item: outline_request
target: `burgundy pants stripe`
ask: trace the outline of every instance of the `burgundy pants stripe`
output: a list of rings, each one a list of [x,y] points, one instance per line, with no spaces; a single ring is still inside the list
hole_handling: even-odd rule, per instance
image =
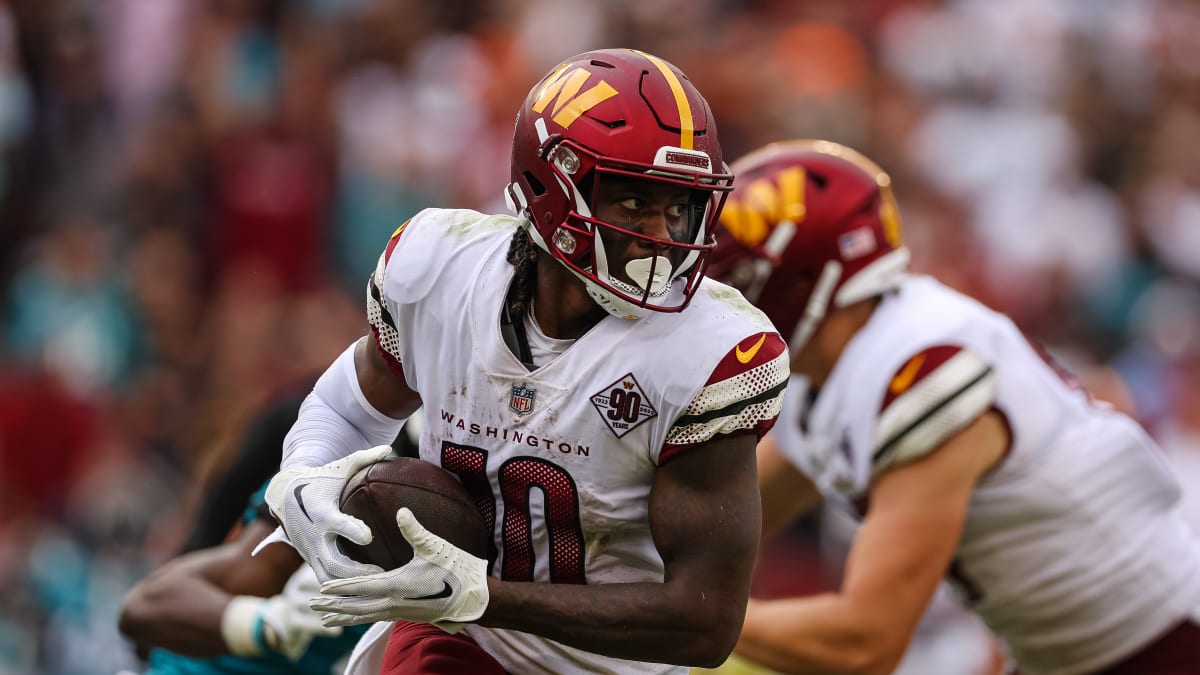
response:
[[[1200,626],[1189,621],[1180,624],[1138,652],[1115,664],[1101,671],[1096,675],[1200,675]]]
[[[460,675],[467,673],[482,675],[506,675],[503,667],[471,638],[463,634],[451,635],[429,624],[397,621],[394,626],[386,647],[381,675]]]
[[[1093,675],[1200,675],[1200,626],[1189,621],[1185,621],[1133,654]],[[1010,675],[1021,675],[1018,670]]]

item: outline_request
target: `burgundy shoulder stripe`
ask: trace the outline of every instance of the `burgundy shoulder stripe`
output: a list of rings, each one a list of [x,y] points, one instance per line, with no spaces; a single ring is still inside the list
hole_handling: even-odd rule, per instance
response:
[[[880,410],[885,410],[903,393],[910,390],[914,385],[922,380],[955,355],[962,351],[961,346],[937,345],[926,349],[916,354],[906,361],[890,379]]]
[[[381,357],[392,374],[404,381],[405,377],[402,364],[400,360],[387,351],[383,346],[384,341],[377,326],[371,324],[370,329],[375,339],[377,352]]]
[[[411,222],[411,218],[400,225],[392,234],[385,249],[384,256],[385,261],[389,261],[393,251],[401,235]]]
[[[786,350],[786,345],[777,332],[761,332],[753,334],[739,342],[717,365],[705,385],[706,386],[734,377],[773,360]]]

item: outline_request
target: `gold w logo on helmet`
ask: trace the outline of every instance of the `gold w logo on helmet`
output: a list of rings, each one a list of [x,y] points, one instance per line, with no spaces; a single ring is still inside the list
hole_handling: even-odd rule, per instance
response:
[[[721,216],[721,222],[733,238],[747,246],[756,246],[766,240],[773,225],[786,221],[796,226],[804,219],[806,212],[804,183],[805,176],[803,167],[795,166],[781,170],[772,178],[762,178],[751,183],[728,199]]]
[[[563,128],[567,128],[586,112],[607,99],[617,95],[617,91],[605,81],[601,80],[586,90],[580,91],[592,73],[580,68],[565,68],[549,76],[532,107],[533,112],[543,113],[552,100],[554,104],[551,110],[552,119]]]

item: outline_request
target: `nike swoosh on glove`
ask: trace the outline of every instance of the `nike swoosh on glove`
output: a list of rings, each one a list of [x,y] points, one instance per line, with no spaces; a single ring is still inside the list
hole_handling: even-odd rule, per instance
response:
[[[273,541],[286,541],[311,565],[319,581],[323,583],[333,579],[358,577],[381,571],[380,567],[357,562],[344,555],[336,546],[339,535],[358,545],[368,545],[373,539],[373,534],[363,521],[343,513],[339,508],[340,497],[347,479],[362,468],[386,458],[393,450],[385,445],[359,451],[319,467],[292,466],[281,471],[272,478],[266,490],[265,500],[275,518],[281,523],[282,531],[277,530],[261,542],[254,552]]]
[[[457,632],[464,624],[477,620],[488,606],[487,562],[459,548],[423,527],[408,508],[400,508],[396,517],[398,528],[414,550],[412,561],[396,569],[355,578],[331,581],[322,584],[322,594],[309,601],[312,609],[323,613],[322,622],[327,626],[342,626],[388,620],[402,620],[431,623],[450,633]]]

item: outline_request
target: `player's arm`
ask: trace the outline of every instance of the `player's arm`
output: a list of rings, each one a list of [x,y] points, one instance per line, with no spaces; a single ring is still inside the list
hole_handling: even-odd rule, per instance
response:
[[[665,564],[664,582],[576,586],[505,582],[489,578],[491,602],[479,623],[490,626],[532,632],[585,650],[626,659],[709,666],[721,663],[732,648],[741,625],[759,536],[760,515],[755,473],[753,434],[705,442],[657,469],[651,496],[650,513],[652,536]]]
[[[487,625],[531,631],[590,651],[623,658],[712,667],[722,662],[731,651],[742,623],[761,529],[761,507],[758,491],[755,444],[768,431],[778,415],[788,376],[786,346],[774,332],[751,335],[721,360],[670,430],[652,485],[649,508],[651,535],[664,564],[664,582],[571,587],[505,583],[489,579],[495,597],[481,621]]]
[[[926,457],[883,473],[871,491],[870,510],[852,546],[840,591],[803,598],[751,602],[737,652],[776,670],[805,673],[890,673],[901,658],[923,612],[950,563],[962,529],[972,491],[977,479],[1003,455],[1008,441],[1006,427],[997,413],[987,413]]]
[[[321,376],[300,407],[298,418],[284,441],[282,468],[302,466],[318,467],[362,449],[386,444],[394,439],[405,419],[421,405],[419,395],[409,388],[403,377],[399,361],[381,352],[377,336],[373,333],[359,339],[340,355]]]
[[[762,537],[766,538],[780,530],[797,517],[810,511],[821,503],[822,495],[810,479],[784,456],[772,433],[768,434],[758,443],[757,454],[758,482],[762,508]]]
[[[313,568],[320,581],[366,575],[381,571],[377,566],[360,563],[344,555],[335,544],[339,536],[362,546],[370,543],[374,534],[359,520],[341,512],[337,503],[346,480],[360,469],[391,454],[391,445],[405,419],[421,405],[418,393],[408,386],[400,357],[401,328],[393,317],[397,307],[385,297],[385,274],[397,248],[403,226],[393,236],[368,282],[367,304],[371,333],[346,349],[321,376],[301,406],[297,421],[285,438],[281,470],[269,484],[265,499],[282,528],[269,538],[290,543]]]
[[[268,546],[252,559],[249,551],[274,527],[270,520],[257,519],[246,526],[237,538],[217,546],[188,553],[173,559],[151,573],[126,594],[119,618],[119,630],[141,646],[164,648],[184,655],[206,657],[230,653],[221,629],[224,612],[233,598],[240,595],[264,598],[279,594],[302,561],[291,547],[279,544]]]
[[[963,527],[972,491],[980,477],[1003,457],[1011,438],[1003,417],[991,409],[996,383],[991,369],[979,356],[957,346],[936,346],[915,355],[892,379],[882,404],[872,458],[875,478],[869,492],[870,508],[852,546],[840,590],[810,597],[751,603],[737,650],[741,655],[782,671],[808,673],[889,673],[900,660],[922,613],[948,568]]]

